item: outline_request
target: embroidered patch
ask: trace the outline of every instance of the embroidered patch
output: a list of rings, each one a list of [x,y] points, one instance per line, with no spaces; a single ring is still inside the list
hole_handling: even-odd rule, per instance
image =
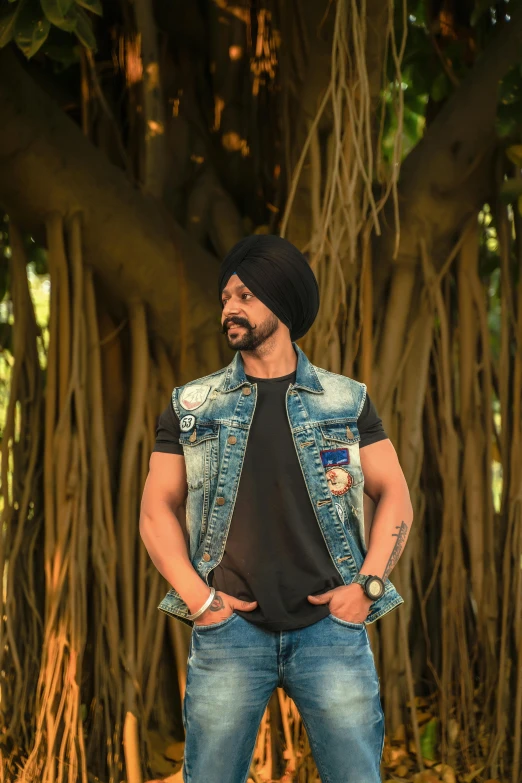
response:
[[[195,416],[191,415],[186,415],[181,418],[180,423],[180,430],[183,432],[187,432],[195,426],[196,420]]]
[[[335,506],[339,517],[342,523],[345,519],[345,512],[343,507],[340,503],[336,503]]]
[[[210,390],[210,386],[197,384],[185,388],[180,398],[180,403],[186,410],[194,410],[200,407],[205,401]]]
[[[348,449],[344,448],[337,448],[339,449],[323,450],[320,452],[323,465],[325,468],[334,467],[340,465],[346,465],[350,462]]]
[[[353,479],[350,473],[344,468],[334,467],[336,468],[329,469],[326,473],[326,477],[331,491],[334,496],[341,496],[347,493],[353,484]]]

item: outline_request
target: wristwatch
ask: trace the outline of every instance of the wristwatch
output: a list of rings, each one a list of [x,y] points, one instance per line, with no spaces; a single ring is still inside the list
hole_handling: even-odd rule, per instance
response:
[[[361,585],[367,597],[374,601],[380,598],[383,594],[385,590],[385,586],[383,580],[377,576],[369,575],[358,573],[352,582],[352,583]]]

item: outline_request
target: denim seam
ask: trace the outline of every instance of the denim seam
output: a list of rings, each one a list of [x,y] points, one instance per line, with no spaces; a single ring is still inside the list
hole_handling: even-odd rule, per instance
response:
[[[184,754],[182,768],[182,775],[183,783],[190,783],[192,777],[189,771],[188,766],[188,765],[185,753]]]
[[[309,729],[307,722],[303,716],[298,708],[302,722],[303,722],[310,741],[312,734]],[[330,777],[325,773],[325,777],[321,776],[322,783],[331,783]],[[312,755],[316,764],[318,760],[315,756],[312,749]],[[311,741],[309,745],[312,745]],[[322,763],[322,757],[321,760]]]
[[[395,608],[404,603],[404,599],[399,597],[390,604],[385,606],[381,609],[374,615],[373,615],[366,620],[366,624],[370,624],[374,622]]]
[[[385,737],[386,724],[384,712],[382,705],[381,690],[381,684],[380,679],[375,662],[375,656],[372,648],[370,642],[368,632],[365,625],[365,630],[367,642],[368,646],[369,646],[375,670],[377,677],[378,699],[381,712],[382,720],[382,735],[379,759],[379,765],[381,765],[382,761]]]
[[[285,671],[283,653],[283,644],[284,632],[279,632],[280,639],[279,637],[278,672],[279,680],[278,687],[282,687],[284,681]]]
[[[363,392],[359,407],[357,414],[358,419],[361,414],[363,409],[367,394],[367,388],[366,384],[365,384],[360,383],[363,388]]]
[[[189,684],[189,666],[190,660],[193,654],[193,641],[192,634],[190,639],[187,663],[187,676],[185,694],[182,706],[182,722],[186,738],[187,732],[188,720],[186,706],[187,691]],[[190,783],[192,777],[188,765],[186,753],[184,748],[182,772],[183,783]],[[184,776],[186,771],[186,777]]]
[[[293,659],[297,655],[301,641],[301,629],[296,629],[292,632],[294,636],[294,642],[293,649],[290,654],[287,658],[286,663],[289,664]],[[285,633],[287,632],[282,632]]]
[[[250,776],[250,770],[252,765],[252,761],[255,753],[256,746],[256,742],[254,742],[254,746],[249,760],[247,772],[245,779],[244,777],[243,783],[247,783]],[[268,698],[263,709],[262,715],[263,715],[267,707],[270,700],[272,693]],[[259,730],[259,725],[257,729]],[[257,734],[256,739],[257,741]]]
[[[380,751],[379,760],[379,765],[383,764],[382,763],[383,752],[384,746],[385,736],[386,724],[384,712],[382,705],[381,693],[380,678],[377,672],[378,691],[379,703],[381,711],[382,721],[382,735]],[[369,641],[369,636],[368,639],[368,644],[370,644]],[[373,655],[373,649],[372,651],[372,657]],[[375,659],[374,661],[374,667],[375,665]],[[371,650],[371,644],[370,647]]]

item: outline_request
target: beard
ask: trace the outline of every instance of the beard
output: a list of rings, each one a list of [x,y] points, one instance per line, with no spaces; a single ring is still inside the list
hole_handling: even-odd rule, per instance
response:
[[[262,323],[253,326],[247,319],[239,317],[233,317],[226,319],[223,325],[223,332],[226,336],[228,345],[232,350],[243,351],[255,351],[273,335],[277,331],[279,324],[277,317],[271,314]],[[229,337],[228,330],[231,324],[235,324],[244,327],[246,331],[243,335],[232,338]]]

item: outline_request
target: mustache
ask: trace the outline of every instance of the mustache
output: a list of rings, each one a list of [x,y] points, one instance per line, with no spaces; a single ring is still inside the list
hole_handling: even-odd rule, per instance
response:
[[[245,327],[252,332],[256,327],[251,325],[249,321],[245,318],[237,317],[230,317],[224,321],[222,329],[223,333],[225,335],[232,324]]]

